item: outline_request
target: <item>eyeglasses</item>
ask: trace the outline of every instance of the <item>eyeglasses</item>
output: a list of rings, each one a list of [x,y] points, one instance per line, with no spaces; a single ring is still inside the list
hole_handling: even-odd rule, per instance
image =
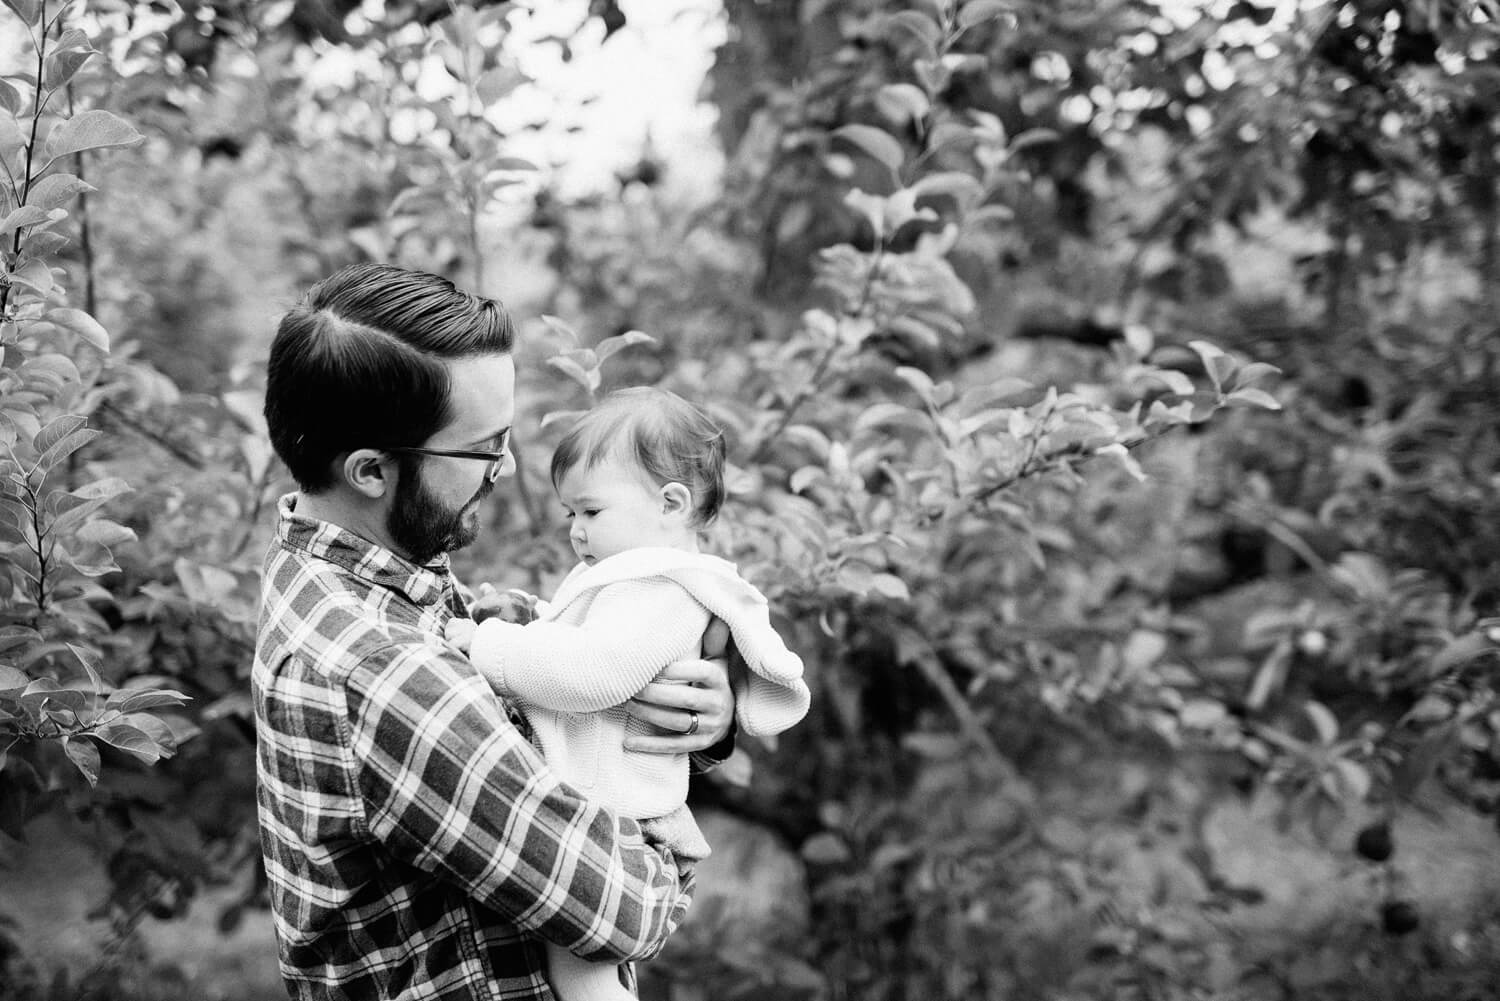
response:
[[[415,454],[476,460],[491,463],[484,473],[486,481],[493,482],[497,480],[510,453],[504,448],[497,452],[474,450],[456,450],[440,449],[412,446],[388,446],[381,450],[386,452]]]

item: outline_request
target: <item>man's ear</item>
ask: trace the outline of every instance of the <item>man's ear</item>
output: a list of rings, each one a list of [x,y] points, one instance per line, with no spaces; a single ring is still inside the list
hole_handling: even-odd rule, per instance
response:
[[[345,482],[362,495],[373,499],[382,497],[394,484],[394,480],[388,474],[394,470],[394,464],[387,453],[373,449],[361,449],[348,453],[342,460],[340,471]]]
[[[670,482],[660,487],[660,495],[663,514],[670,517],[677,517],[690,518],[692,513],[692,494],[685,485],[679,482]]]

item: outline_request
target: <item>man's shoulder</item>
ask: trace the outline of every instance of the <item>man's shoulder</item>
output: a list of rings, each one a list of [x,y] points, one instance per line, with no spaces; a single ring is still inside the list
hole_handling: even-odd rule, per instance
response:
[[[424,651],[443,659],[444,648],[420,622],[420,611],[395,593],[374,585],[340,566],[303,551],[284,549],[271,553],[265,568],[259,636],[260,658],[268,663],[291,658],[328,677],[346,677],[357,670],[378,671],[397,657]]]

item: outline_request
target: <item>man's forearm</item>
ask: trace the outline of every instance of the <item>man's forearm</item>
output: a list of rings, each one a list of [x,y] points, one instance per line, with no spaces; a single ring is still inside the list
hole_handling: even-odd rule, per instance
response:
[[[685,914],[690,897],[671,862],[643,842],[634,821],[621,820],[559,781],[504,715],[497,700],[467,664],[400,658],[379,670],[368,693],[350,692],[351,750],[369,831],[400,859],[455,884],[478,903],[510,918],[520,927],[581,954],[619,961],[653,956]]]

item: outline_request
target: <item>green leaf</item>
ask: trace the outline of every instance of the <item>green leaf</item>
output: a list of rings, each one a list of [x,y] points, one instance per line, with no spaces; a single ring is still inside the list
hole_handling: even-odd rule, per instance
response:
[[[23,99],[20,91],[6,80],[0,78],[0,108],[12,115],[18,115],[21,111]]]
[[[810,486],[824,478],[826,474],[822,468],[815,466],[803,466],[793,472],[788,479],[788,490],[794,494],[801,494]]]
[[[1179,396],[1191,396],[1195,390],[1192,380],[1184,373],[1175,369],[1155,368],[1147,368],[1141,376],[1162,383],[1170,393]]]
[[[586,369],[571,357],[559,355],[548,359],[546,363],[578,383],[590,393],[595,392],[600,384],[600,376],[597,369]]]
[[[174,562],[174,569],[184,593],[190,601],[196,604],[218,606],[235,590],[238,582],[234,574],[219,567],[207,564],[196,564],[180,556]]]
[[[1178,711],[1178,717],[1182,726],[1191,729],[1208,729],[1227,717],[1226,707],[1220,702],[1212,699],[1199,698],[1188,700]]]
[[[104,683],[94,663],[94,654],[76,644],[68,643],[67,647],[74,655],[82,666],[93,687],[96,694],[101,693],[104,687]]]
[[[996,203],[986,204],[971,212],[963,222],[967,227],[979,227],[989,224],[1011,224],[1015,218],[1015,212],[1010,206]]]
[[[930,376],[922,370],[908,366],[899,366],[894,370],[896,375],[914,389],[925,402],[935,405],[936,393],[934,384]]]
[[[1321,703],[1310,699],[1304,706],[1304,711],[1312,722],[1320,743],[1326,746],[1330,746],[1338,739],[1339,725],[1337,719],[1331,711]]]
[[[58,308],[47,312],[43,318],[76,334],[96,349],[107,354],[110,346],[109,334],[99,322],[84,310],[73,308]]]
[[[656,343],[656,339],[640,330],[630,330],[620,334],[607,338],[599,343],[594,349],[598,360],[601,363],[618,352],[632,346]]]
[[[71,492],[71,496],[84,500],[108,500],[131,491],[131,487],[122,479],[115,477],[108,477],[85,485]]]
[[[1012,153],[1035,146],[1055,142],[1061,138],[1059,133],[1054,130],[1045,128],[1038,128],[1024,131],[1013,138],[1007,146],[1008,151]]]
[[[1364,766],[1356,762],[1341,758],[1334,761],[1334,772],[1337,776],[1342,788],[1343,797],[1358,802],[1363,802],[1371,790],[1372,782],[1370,774]]]
[[[959,10],[956,21],[960,28],[967,29],[989,20],[994,20],[1012,12],[1012,5],[1002,0],[971,0]]]
[[[22,702],[30,701],[54,710],[65,709],[76,713],[87,708],[91,700],[90,694],[76,689],[54,686],[50,688],[38,688],[37,682],[33,682],[22,696]]]
[[[1256,388],[1243,388],[1231,392],[1227,398],[1227,403],[1237,403],[1279,412],[1282,408],[1282,404],[1270,394],[1263,390]]]
[[[134,129],[129,123],[108,111],[93,108],[55,125],[47,136],[44,147],[48,164],[63,156],[96,149],[132,146],[143,142],[145,137]]]
[[[143,731],[154,741],[163,757],[169,757],[176,753],[178,742],[178,738],[172,728],[164,719],[145,713],[137,712],[123,717],[123,721]],[[179,717],[179,720],[189,728],[186,732],[198,732],[196,727]]]
[[[898,125],[904,125],[911,121],[921,121],[931,109],[931,103],[927,94],[920,88],[910,83],[896,83],[882,86],[874,97],[874,103],[881,113]]]
[[[0,664],[0,692],[7,692],[24,690],[30,682],[29,676],[10,665]]]
[[[108,548],[135,540],[137,536],[135,530],[103,517],[89,521],[76,531],[75,537],[84,542]]]
[[[122,713],[135,713],[163,707],[180,707],[191,701],[190,697],[174,690],[158,689],[117,689],[106,699],[105,708],[117,710]]]
[[[1216,390],[1221,388],[1229,376],[1233,373],[1235,366],[1234,360],[1221,349],[1209,342],[1201,340],[1193,340],[1188,344],[1199,356],[1210,379]]]
[[[62,746],[67,756],[88,781],[91,786],[97,783],[101,765],[101,758],[97,748],[85,735],[80,737],[69,736],[62,738]]]
[[[821,462],[826,461],[833,444],[826,434],[817,428],[801,423],[787,426],[782,432],[783,440],[806,449]]]
[[[1483,653],[1494,649],[1493,641],[1482,632],[1473,632],[1455,638],[1443,646],[1432,658],[1427,667],[1428,676],[1437,677]]]
[[[894,172],[900,168],[905,158],[904,148],[898,140],[886,131],[872,126],[860,124],[847,124],[833,131],[831,135],[855,146],[881,163]]]
[[[853,426],[853,434],[874,429],[901,427],[926,432],[929,427],[929,419],[925,414],[902,405],[890,402],[878,402],[863,410],[856,419]]]
[[[920,12],[907,10],[889,16],[884,23],[888,36],[895,33],[892,29],[900,28],[904,32],[908,32],[920,39],[926,48],[929,57],[935,54],[936,48],[942,37],[942,30],[939,24],[930,17]]]
[[[12,112],[12,115],[0,115],[0,158],[8,159],[26,147],[28,142]]]
[[[510,156],[502,156],[487,165],[493,170],[520,172],[535,172],[539,170],[536,164],[523,158]]]
[[[960,210],[966,212],[979,202],[985,193],[983,187],[977,179],[968,174],[958,171],[946,171],[928,175],[920,179],[911,186],[911,191],[919,198],[930,196],[947,196],[953,198]]]
[[[1262,362],[1252,362],[1239,369],[1235,382],[1236,388],[1242,388],[1267,376],[1281,374],[1281,369],[1277,366]]]
[[[64,86],[71,80],[94,53],[92,49],[68,48],[49,51],[46,57],[43,78],[43,87],[48,90],[55,90]]]
[[[78,526],[84,523],[89,516],[107,502],[101,499],[79,501],[73,494],[58,492],[50,499],[56,509],[49,526],[52,532],[62,534],[70,533]]]
[[[544,430],[554,424],[570,424],[582,416],[587,411],[579,410],[557,410],[546,413],[539,421],[539,429]]]
[[[911,188],[901,188],[887,195],[885,209],[886,223],[892,233],[914,219],[926,221],[936,221],[937,217],[931,208],[918,209],[916,205],[916,194]]]
[[[17,624],[0,626],[0,650],[8,649],[26,643],[41,643],[44,638],[40,632],[31,627]]]
[[[42,6],[40,0],[3,0],[4,4],[19,17],[27,27],[38,27]]]
[[[52,217],[49,211],[39,206],[28,204],[11,211],[0,223],[0,235],[8,234],[23,228],[51,221]]]
[[[30,358],[23,363],[20,373],[29,386],[43,385],[51,392],[56,392],[64,387],[80,382],[80,375],[75,363],[67,356],[55,353],[49,353]]]
[[[966,413],[989,407],[1001,401],[1011,400],[1034,389],[1034,384],[1027,380],[1013,376],[998,377],[994,382],[972,388],[964,392],[959,401],[960,408]]]
[[[52,447],[38,459],[38,467],[45,472],[54,468],[63,460],[100,436],[101,432],[95,429],[84,428],[74,432]]]
[[[870,224],[875,239],[882,242],[886,234],[885,217],[886,199],[878,195],[873,195],[854,187],[845,194],[844,203],[862,214]]]
[[[81,50],[94,51],[89,35],[81,29],[74,27],[69,27],[61,35],[49,45],[49,51],[60,51]]]
[[[487,106],[495,104],[527,81],[526,76],[509,66],[490,68],[481,74],[475,84],[475,89],[482,102]]]
[[[79,558],[75,557],[61,546],[55,548],[56,559],[63,561],[74,571],[84,576],[92,578],[119,571],[120,567],[111,559],[104,562],[84,562]]]
[[[956,430],[958,439],[967,438],[988,427],[1003,420],[1008,421],[1013,411],[1008,409],[991,409],[977,412],[960,420],[957,424]]]
[[[56,173],[44,177],[33,185],[28,195],[27,204],[46,210],[59,208],[80,194],[98,190],[71,173]]]
[[[39,295],[44,296],[51,292],[55,284],[51,269],[46,263],[40,260],[30,260],[8,275],[12,283],[26,286]]]
[[[21,256],[25,261],[42,260],[55,255],[70,242],[69,237],[54,230],[33,229],[27,236],[24,242]]]
[[[148,764],[155,764],[163,755],[157,743],[149,734],[135,726],[119,721],[111,721],[100,726],[93,731],[94,736],[99,740],[131,755]]]
[[[79,415],[62,415],[52,420],[33,438],[32,445],[37,453],[43,454],[87,424],[87,418]]]
[[[574,328],[560,318],[550,315],[544,314],[539,318],[548,328],[568,342],[574,345],[580,344],[580,339]]]

